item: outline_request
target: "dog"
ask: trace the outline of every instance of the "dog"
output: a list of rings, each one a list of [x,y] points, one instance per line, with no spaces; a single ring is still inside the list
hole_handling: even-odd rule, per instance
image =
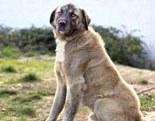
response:
[[[90,108],[92,112],[89,117],[89,121],[144,121],[142,114],[140,110],[140,105],[138,97],[133,89],[124,80],[118,71],[108,55],[104,47],[104,43],[100,35],[94,31],[92,27],[89,26],[91,20],[87,13],[82,9],[75,5],[71,3],[60,7],[58,7],[51,13],[50,22],[53,27],[54,37],[55,35],[57,45],[56,50],[55,72],[57,83],[57,88],[56,93],[53,104],[51,108],[49,116],[46,121],[56,121],[59,115],[64,107],[64,114],[63,121],[73,121],[77,111],[80,103],[82,103]]]

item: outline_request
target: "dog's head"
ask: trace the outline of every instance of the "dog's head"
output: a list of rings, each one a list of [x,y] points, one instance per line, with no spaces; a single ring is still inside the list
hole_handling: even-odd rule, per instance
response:
[[[50,22],[56,32],[61,36],[61,35],[64,36],[70,36],[76,31],[81,31],[88,30],[88,26],[90,22],[90,19],[86,12],[82,9],[73,4],[71,4],[71,3],[60,7],[58,7],[51,13]]]

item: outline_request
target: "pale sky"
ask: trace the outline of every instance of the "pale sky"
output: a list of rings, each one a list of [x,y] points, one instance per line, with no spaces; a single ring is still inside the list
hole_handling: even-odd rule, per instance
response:
[[[69,2],[72,2],[80,6],[80,7],[85,9],[88,13],[91,19],[91,24],[102,25],[105,27],[113,26],[114,27],[122,29],[122,25],[126,26],[128,31],[130,31],[136,29],[140,30],[140,32],[136,34],[144,36],[143,40],[149,45],[149,47],[155,50],[155,0],[0,0],[0,24],[16,28],[21,28],[25,27],[27,28],[33,25],[37,27],[48,26],[50,26],[49,22],[49,18],[51,13],[53,9],[60,5],[62,5]],[[155,51],[152,51],[153,55],[155,56]]]

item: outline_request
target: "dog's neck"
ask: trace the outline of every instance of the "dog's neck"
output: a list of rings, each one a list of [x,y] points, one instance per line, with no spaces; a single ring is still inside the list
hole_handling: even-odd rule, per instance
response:
[[[77,31],[73,32],[73,34],[69,36],[60,35],[54,28],[53,31],[55,39],[57,39],[61,41],[69,42],[72,41],[76,41],[78,39],[82,37],[83,33],[87,32],[85,31]]]

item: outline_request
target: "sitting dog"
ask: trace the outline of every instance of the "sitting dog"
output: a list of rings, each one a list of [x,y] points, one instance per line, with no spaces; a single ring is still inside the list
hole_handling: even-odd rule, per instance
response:
[[[51,13],[50,22],[53,27],[54,36],[55,36],[57,44],[56,52],[55,71],[56,78],[57,82],[57,88],[55,98],[48,119],[45,121],[56,121],[64,106],[64,114],[63,121],[73,121],[76,113],[78,109],[80,102],[87,106],[92,110],[92,114],[88,117],[90,121],[144,121],[142,114],[140,111],[140,105],[139,100],[134,90],[125,82],[109,57],[104,47],[103,41],[100,35],[97,33],[89,26],[90,22],[90,18],[84,10],[73,4],[68,4],[57,8]]]

